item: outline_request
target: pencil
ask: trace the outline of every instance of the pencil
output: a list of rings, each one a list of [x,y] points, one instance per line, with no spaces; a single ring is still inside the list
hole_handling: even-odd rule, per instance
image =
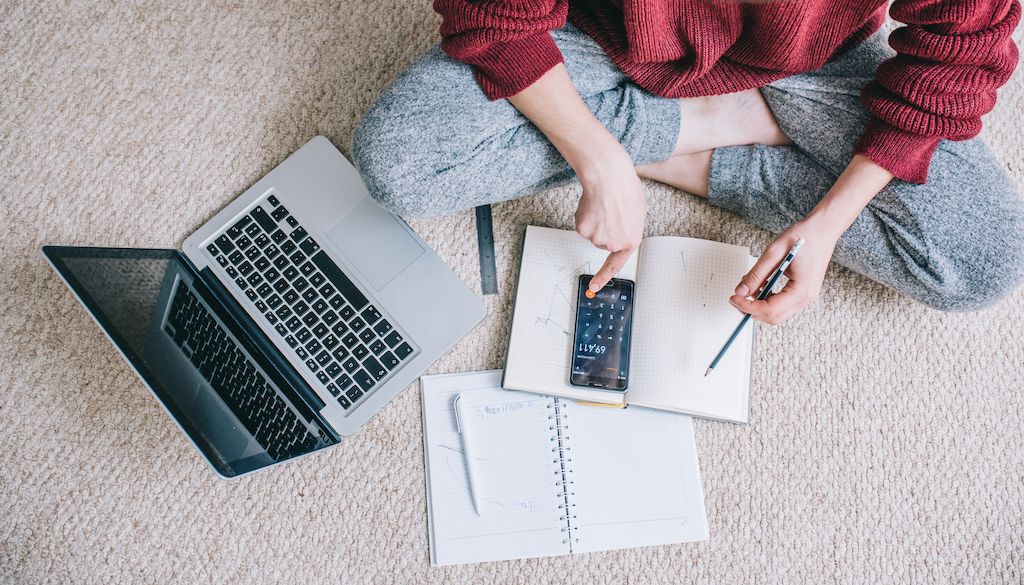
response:
[[[798,236],[797,240],[793,245],[787,255],[780,264],[762,289],[756,300],[763,300],[769,296],[772,290],[778,281],[792,262],[799,248],[804,244],[805,240],[802,236]],[[704,375],[706,377],[711,373],[747,324],[751,318],[751,314],[745,314],[726,342],[712,361]]]

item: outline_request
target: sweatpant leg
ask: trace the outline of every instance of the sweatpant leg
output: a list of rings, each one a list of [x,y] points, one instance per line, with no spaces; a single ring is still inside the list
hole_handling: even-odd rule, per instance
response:
[[[873,200],[838,241],[834,261],[932,307],[944,310],[969,310],[984,307],[1000,299],[1024,281],[1024,204],[998,161],[979,138],[961,142],[942,141],[933,158],[925,186],[893,180]],[[734,211],[769,231],[780,232],[805,216],[822,198],[852,158],[853,148],[869,117],[858,96],[880,62],[892,54],[880,34],[818,71],[791,77],[762,88],[763,95],[793,145],[785,147],[748,146],[715,149],[708,193],[712,204]]]
[[[421,217],[435,216],[480,205],[524,196],[574,180],[574,172],[544,135],[505,99],[489,101],[479,87],[471,68],[446,56],[436,45],[408,67],[369,110],[354,132],[352,154],[371,195],[385,207],[402,215]],[[668,159],[678,137],[680,112],[678,100],[658,98],[630,83],[592,39],[571,25],[552,33],[564,57],[567,70],[587,106],[628,151],[636,165]]]

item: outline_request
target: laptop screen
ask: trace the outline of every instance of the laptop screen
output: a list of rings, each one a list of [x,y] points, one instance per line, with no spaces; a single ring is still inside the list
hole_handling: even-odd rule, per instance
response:
[[[105,248],[45,247],[43,252],[179,425],[220,475],[231,477],[330,445],[333,441],[320,430],[309,408],[259,366],[261,362],[243,348],[215,312],[203,285],[176,251]]]

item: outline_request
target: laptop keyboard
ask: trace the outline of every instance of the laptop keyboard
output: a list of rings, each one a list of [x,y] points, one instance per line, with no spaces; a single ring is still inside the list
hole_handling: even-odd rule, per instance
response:
[[[258,205],[208,245],[207,249],[253,303],[285,343],[294,350],[305,366],[331,393],[346,411],[367,394],[414,353],[414,349],[331,259],[273,194]]]
[[[165,330],[207,381],[272,458],[277,461],[308,451],[317,444],[317,438],[311,434],[289,406],[224,331],[208,310],[185,285],[179,284],[172,303]]]

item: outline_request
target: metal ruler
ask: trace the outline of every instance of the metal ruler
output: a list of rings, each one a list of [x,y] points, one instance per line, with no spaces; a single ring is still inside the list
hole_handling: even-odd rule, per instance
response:
[[[482,205],[475,208],[481,279],[481,287],[484,295],[492,295],[498,293],[491,207],[490,205]]]

